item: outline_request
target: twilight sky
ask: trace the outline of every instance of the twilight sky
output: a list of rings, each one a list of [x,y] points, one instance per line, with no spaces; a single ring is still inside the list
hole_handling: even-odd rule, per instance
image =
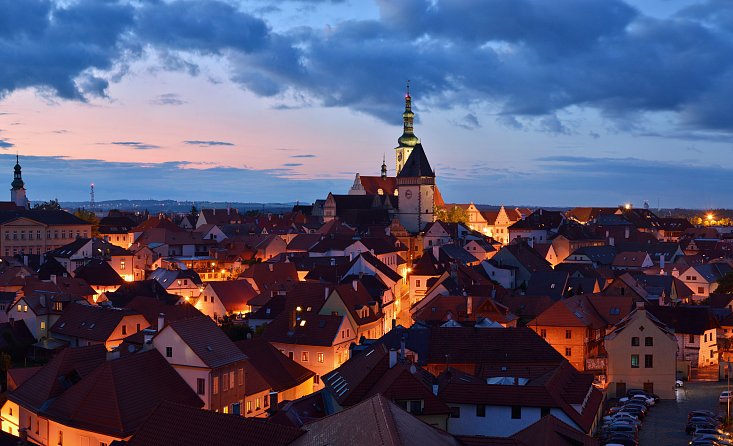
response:
[[[232,201],[308,201],[347,191],[355,174],[377,175],[384,154],[393,175],[395,144],[400,135],[405,80],[410,79],[417,133],[436,172],[446,201],[530,205],[611,205],[648,200],[652,207],[733,207],[733,2],[729,0],[179,0],[104,1],[100,0],[0,0],[0,170],[10,184],[15,153],[20,153],[30,200],[88,200],[89,184],[95,183],[96,199],[145,198]]]

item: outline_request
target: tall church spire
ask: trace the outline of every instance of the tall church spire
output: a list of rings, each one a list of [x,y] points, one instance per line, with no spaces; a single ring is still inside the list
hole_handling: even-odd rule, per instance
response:
[[[381,176],[384,180],[387,176],[387,169],[386,162],[386,158],[383,154],[383,162],[381,166]]]
[[[411,108],[411,100],[409,80],[407,82],[405,97],[405,109],[403,115],[403,133],[398,139],[398,145],[395,149],[396,153],[396,173],[399,173],[410,154],[412,150],[421,141],[414,135],[414,114]]]

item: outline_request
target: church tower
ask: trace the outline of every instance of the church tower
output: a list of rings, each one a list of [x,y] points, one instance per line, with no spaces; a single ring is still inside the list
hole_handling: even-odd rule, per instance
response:
[[[421,144],[417,143],[396,178],[399,199],[398,206],[398,219],[401,225],[408,231],[412,233],[417,233],[423,230],[427,224],[434,221],[435,203],[435,174],[431,167]]]
[[[11,201],[15,203],[16,206],[28,209],[30,208],[30,204],[27,198],[21,173],[21,167],[19,163],[19,158],[16,154],[16,164],[14,167],[14,178],[11,184]]]
[[[395,149],[396,153],[396,173],[398,176],[416,145],[420,144],[420,140],[415,135],[413,129],[414,114],[411,109],[411,98],[409,90],[409,80],[406,87],[405,102],[405,110],[403,114],[403,134],[398,139],[398,145]]]

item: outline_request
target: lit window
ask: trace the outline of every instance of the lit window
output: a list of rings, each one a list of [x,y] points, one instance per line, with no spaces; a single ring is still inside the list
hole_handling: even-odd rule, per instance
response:
[[[219,378],[218,376],[214,376],[212,382],[213,388],[212,393],[214,394],[218,394],[219,388]]]
[[[303,351],[301,354],[301,361],[304,362],[308,362],[309,358],[308,352],[307,351]]]
[[[324,361],[324,353],[320,352],[318,352],[317,355],[317,360],[319,363],[323,363]]]
[[[251,413],[252,411],[252,403],[251,401],[247,401],[246,404],[246,409],[247,413]]]
[[[572,356],[572,351],[570,347],[566,347],[565,350],[565,356],[569,357]]]
[[[639,368],[639,355],[638,355],[634,354],[636,355],[631,355],[631,368]]]

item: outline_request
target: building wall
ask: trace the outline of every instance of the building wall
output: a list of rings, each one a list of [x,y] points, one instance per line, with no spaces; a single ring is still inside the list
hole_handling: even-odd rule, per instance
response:
[[[316,346],[270,342],[273,346],[279,349],[282,353],[291,358],[302,366],[316,373],[316,377],[312,378],[314,382],[313,391],[320,390],[323,386],[321,377],[337,368],[347,360],[349,359],[349,345],[357,339],[352,330],[350,336],[343,341],[331,346]],[[319,353],[323,353],[323,362],[319,362]],[[303,352],[307,352],[307,360],[304,361]]]
[[[629,322],[623,330],[605,341],[605,346],[608,353],[607,379],[609,383],[608,393],[611,397],[616,396],[617,383],[625,383],[625,389],[643,389],[645,383],[653,383],[653,392],[657,394],[664,399],[675,399],[676,364],[677,342],[661,330],[645,316],[644,310],[637,310],[637,316]],[[638,355],[639,359],[638,367],[632,368],[631,355]],[[652,367],[646,367],[645,360],[645,355],[652,355],[653,360]],[[639,337],[639,346],[632,346],[632,337]],[[652,337],[653,346],[646,346],[645,337]]]
[[[521,407],[521,419],[512,419],[512,406],[485,406],[485,417],[476,416],[476,405],[470,404],[460,404],[448,403],[449,407],[460,407],[460,418],[448,418],[448,432],[454,435],[473,435],[507,437],[523,429],[540,420],[542,412],[539,407]],[[550,413],[562,421],[575,428],[581,430],[563,411],[557,408],[551,408]]]
[[[400,223],[408,232],[413,233],[420,232],[429,223],[434,221],[434,184],[426,185],[398,185],[400,201],[397,215]]]
[[[531,325],[532,329],[541,336],[554,348],[561,354],[579,371],[585,371],[586,360],[587,356],[587,345],[588,329],[585,327],[563,327],[541,326]],[[568,356],[566,349],[570,349]],[[568,339],[568,332],[570,336]]]
[[[291,401],[313,393],[314,389],[314,378],[312,377],[302,383],[296,386],[289,389],[284,390],[278,394],[278,401],[292,400]]]
[[[78,237],[89,237],[91,233],[91,225],[87,224],[81,225],[45,225],[30,219],[20,218],[0,225],[0,254],[7,256],[15,255],[22,252],[26,254],[41,254],[68,244]]]

